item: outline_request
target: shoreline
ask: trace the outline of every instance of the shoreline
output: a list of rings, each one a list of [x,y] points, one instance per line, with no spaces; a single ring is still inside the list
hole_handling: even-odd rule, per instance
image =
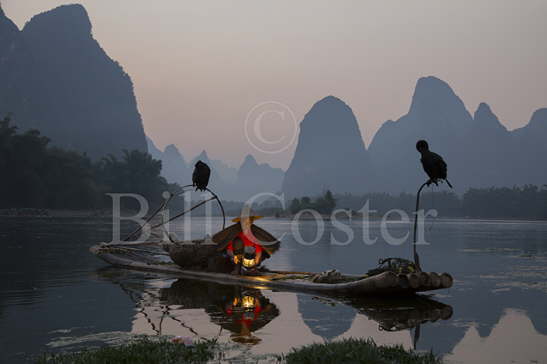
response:
[[[57,209],[27,208],[13,208],[9,209],[0,209],[0,218],[112,218],[112,214],[110,210],[93,209],[79,210]],[[130,215],[132,211],[124,211],[122,215]]]
[[[111,219],[113,215],[111,210],[101,209],[74,210],[66,209],[17,208],[11,208],[9,209],[0,209],[0,218],[107,218]],[[463,217],[452,216],[450,217],[444,217],[428,218],[428,220],[441,221],[473,221],[496,222],[533,222],[540,223],[547,222],[547,219],[537,218],[490,217]],[[265,215],[264,218],[271,220],[280,220],[289,221],[294,219],[295,214],[288,214],[280,216],[270,215]],[[313,221],[316,219],[308,215],[301,215],[298,221]],[[381,216],[370,216],[366,220],[374,222],[383,220]],[[126,210],[122,212],[122,216],[131,216],[136,214],[136,211]],[[339,213],[337,220],[348,221],[349,217]],[[321,215],[322,221],[331,221],[331,215]],[[356,215],[351,217],[352,220],[359,221],[363,220],[362,215]],[[386,220],[390,222],[397,222],[401,220],[395,218]],[[194,215],[193,218],[202,218],[206,216]],[[226,216],[227,221],[231,220],[231,216]],[[221,215],[215,215],[214,218],[221,218]],[[410,216],[412,224],[413,220]]]

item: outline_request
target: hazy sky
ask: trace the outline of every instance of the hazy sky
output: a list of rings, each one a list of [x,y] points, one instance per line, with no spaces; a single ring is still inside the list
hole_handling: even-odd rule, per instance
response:
[[[1,0],[5,12],[20,28],[35,14],[62,4],[78,2],[85,6],[91,18],[94,36],[110,56],[121,64],[132,78],[146,132],[161,147],[174,142],[188,160],[205,148],[211,157],[225,160],[235,166],[240,164],[246,153],[253,153],[257,159],[285,168],[293,154],[294,145],[280,153],[269,154],[258,151],[245,139],[244,126],[247,115],[255,105],[268,101],[280,102],[290,108],[299,122],[314,102],[328,95],[335,95],[350,105],[358,120],[367,145],[381,124],[388,119],[396,119],[407,112],[417,77],[434,75],[448,82],[473,114],[479,102],[487,102],[505,125],[511,129],[525,125],[536,108],[547,107],[547,0],[468,0],[448,1],[433,0],[323,1],[184,1],[94,0],[74,1],[52,0]],[[262,136],[270,141],[282,138],[281,144],[291,141],[292,125],[286,114],[268,113],[262,122]]]

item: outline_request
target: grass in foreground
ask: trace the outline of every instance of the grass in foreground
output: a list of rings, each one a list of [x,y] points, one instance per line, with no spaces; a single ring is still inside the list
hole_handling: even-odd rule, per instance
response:
[[[45,354],[37,360],[37,364],[168,364],[191,363],[203,363],[214,358],[213,348],[215,345],[215,341],[206,341],[197,343],[192,347],[186,347],[185,345],[171,342],[166,340],[155,341],[145,338],[120,346],[107,347],[75,353]]]
[[[431,353],[417,353],[412,351],[406,350],[401,346],[379,346],[370,339],[346,339],[341,341],[322,344],[314,344],[295,349],[290,353],[285,356],[287,364],[309,364],[346,363],[381,364],[442,364],[441,360]]]

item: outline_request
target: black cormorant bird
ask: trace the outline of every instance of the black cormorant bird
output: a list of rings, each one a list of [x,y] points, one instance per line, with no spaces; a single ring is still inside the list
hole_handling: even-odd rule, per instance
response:
[[[205,191],[209,181],[211,171],[208,165],[200,160],[196,164],[192,176],[192,182],[195,187],[197,192],[198,190]]]
[[[449,181],[447,179],[447,165],[441,156],[435,153],[430,151],[428,143],[424,140],[419,140],[416,145],[416,149],[420,152],[421,156],[421,162],[425,171],[429,177],[428,185],[434,183],[438,186],[438,182],[443,180],[447,183],[450,188],[453,188]]]

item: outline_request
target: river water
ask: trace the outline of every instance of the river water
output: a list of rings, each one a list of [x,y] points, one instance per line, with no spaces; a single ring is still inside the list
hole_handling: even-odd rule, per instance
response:
[[[90,245],[112,239],[112,220],[96,218],[0,218],[0,240],[2,244],[0,259],[0,363],[25,363],[40,353],[79,349],[122,342],[136,334],[161,335],[177,335],[196,338],[215,338],[231,347],[225,358],[260,358],[266,354],[287,352],[302,345],[350,337],[371,337],[380,344],[401,344],[406,347],[432,351],[452,363],[547,363],[547,222],[452,220],[434,220],[425,224],[427,246],[420,246],[419,251],[424,271],[451,272],[455,279],[453,288],[411,300],[358,300],[323,298],[301,293],[254,289],[175,279],[163,275],[134,272],[110,267],[88,252]],[[365,236],[379,239],[372,245],[363,241],[363,223],[355,220],[349,225],[355,236],[347,245],[332,245],[333,238],[342,241],[348,236],[328,222],[324,223],[324,232],[313,245],[304,245],[297,242],[288,219],[261,219],[256,223],[278,237],[285,233],[281,250],[265,263],[269,268],[302,271],[321,271],[335,268],[348,273],[362,273],[375,266],[379,257],[410,257],[410,245],[406,242],[396,246],[387,244],[381,233],[381,222],[371,222]],[[315,240],[318,225],[312,221],[303,221],[294,226],[305,241]],[[386,229],[395,237],[405,237],[412,227],[407,223],[389,222]],[[193,218],[190,224],[192,237],[203,236],[206,223],[203,218]],[[236,308],[243,304],[255,308],[242,312]],[[181,223],[174,228],[180,233],[184,227]],[[219,226],[221,221],[215,220],[212,225]]]

